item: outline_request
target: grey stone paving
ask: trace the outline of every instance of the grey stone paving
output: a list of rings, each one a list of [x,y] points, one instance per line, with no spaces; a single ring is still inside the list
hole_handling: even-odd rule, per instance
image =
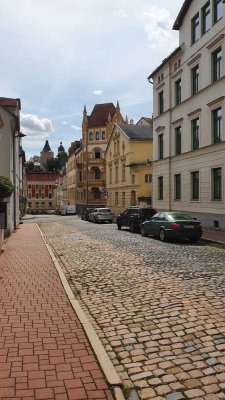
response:
[[[225,399],[225,251],[221,248],[202,245],[192,245],[184,243],[162,243],[157,240],[132,234],[128,231],[117,231],[116,225],[97,225],[82,221],[77,218],[63,218],[62,221],[50,224],[42,224],[41,227],[63,266],[65,274],[83,309],[87,313],[118,372],[125,386],[138,389],[140,399],[165,399],[170,400],[189,399],[208,400]]]

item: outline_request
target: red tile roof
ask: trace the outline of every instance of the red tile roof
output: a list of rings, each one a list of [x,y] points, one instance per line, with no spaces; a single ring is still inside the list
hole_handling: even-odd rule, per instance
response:
[[[112,119],[116,112],[116,109],[113,103],[105,103],[103,104],[96,104],[90,116],[88,116],[88,127],[96,127],[105,126],[109,115],[109,112]]]

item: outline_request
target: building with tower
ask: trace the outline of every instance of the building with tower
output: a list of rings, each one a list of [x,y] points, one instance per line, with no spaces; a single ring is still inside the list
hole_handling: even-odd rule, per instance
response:
[[[50,159],[54,158],[54,154],[51,149],[49,143],[47,139],[45,143],[45,144],[42,151],[41,150],[40,157],[40,164],[41,168],[44,168],[46,161]]]
[[[105,195],[106,187],[106,175],[105,152],[113,127],[115,123],[124,123],[124,120],[120,112],[119,102],[117,102],[116,108],[113,103],[96,104],[89,116],[87,113],[86,107],[84,105],[82,128],[82,159],[80,160],[82,163],[82,181],[79,181],[79,204],[77,204],[79,210],[79,206],[105,206],[107,203],[107,199]]]

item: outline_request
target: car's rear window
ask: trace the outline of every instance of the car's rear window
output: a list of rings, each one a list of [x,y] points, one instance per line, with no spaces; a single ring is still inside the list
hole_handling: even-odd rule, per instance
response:
[[[111,210],[107,208],[102,208],[97,210],[100,212],[105,213],[111,212]]]
[[[182,213],[172,213],[174,214],[169,214],[168,216],[169,220],[170,218],[174,220],[193,220],[193,218],[186,214]]]

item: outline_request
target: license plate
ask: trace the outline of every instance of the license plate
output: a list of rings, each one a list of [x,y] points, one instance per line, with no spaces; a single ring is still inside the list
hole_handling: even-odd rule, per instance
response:
[[[194,228],[194,225],[183,225],[183,228],[192,229]]]

